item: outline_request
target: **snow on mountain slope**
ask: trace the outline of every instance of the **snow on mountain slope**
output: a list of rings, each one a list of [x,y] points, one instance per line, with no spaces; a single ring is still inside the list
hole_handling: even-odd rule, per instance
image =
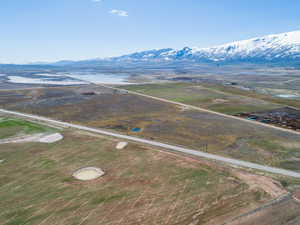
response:
[[[255,38],[247,40],[234,42],[218,46],[207,48],[192,48],[186,47],[180,50],[170,49],[172,48],[165,49],[145,51],[119,57],[112,58],[111,60],[147,61],[160,60],[182,60],[205,61],[236,61],[240,60],[245,61],[249,60],[250,61],[256,60],[267,61],[290,60],[300,59],[300,31],[295,31],[293,32],[283,33],[275,35],[270,35],[258,38]]]
[[[284,33],[276,35],[269,35],[264,37],[235,42],[215,47],[209,48],[205,48],[195,52],[194,54],[202,57],[206,57],[213,60],[243,59],[250,58],[259,58],[269,60],[275,60],[279,58],[299,58],[300,54],[300,31],[296,31],[294,32]]]
[[[236,63],[240,62],[263,63],[270,62],[300,65],[300,30],[298,31],[290,32],[249,39],[249,40],[238,41],[226,44],[208,48],[192,48],[186,47],[182,49],[175,49],[169,48],[149,50],[121,56],[117,57],[76,61],[63,61],[57,62],[51,65],[58,65],[62,66],[67,65],[77,66],[90,65],[88,66],[97,65],[105,65],[111,63],[136,63],[171,62],[232,62]]]

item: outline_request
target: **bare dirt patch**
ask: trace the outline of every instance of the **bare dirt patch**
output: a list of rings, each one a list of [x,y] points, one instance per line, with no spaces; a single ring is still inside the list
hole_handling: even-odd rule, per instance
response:
[[[121,150],[127,147],[128,143],[129,142],[119,142],[116,147],[116,149]]]
[[[45,135],[41,137],[38,141],[38,142],[45,143],[54,143],[59,141],[63,139],[63,135],[59,133],[55,133],[53,134]]]
[[[92,167],[88,167],[77,170],[74,174],[73,172],[73,177],[74,177],[79,180],[85,181],[94,180],[104,175],[105,173],[100,168]]]
[[[11,138],[4,139],[0,140],[0,144],[20,143],[36,142],[45,143],[54,143],[59,141],[63,139],[63,137],[60,133],[56,133],[52,134],[38,133],[39,134],[25,135],[19,136]]]
[[[281,196],[288,193],[282,186],[280,183],[281,182],[276,181],[269,177],[262,176],[239,171],[238,173],[237,170],[234,174],[240,179],[244,181],[245,183],[249,185],[250,189],[255,189],[260,188],[274,198]]]

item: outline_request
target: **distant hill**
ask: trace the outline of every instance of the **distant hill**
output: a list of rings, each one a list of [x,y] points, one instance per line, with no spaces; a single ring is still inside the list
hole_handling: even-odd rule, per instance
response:
[[[191,48],[187,47],[177,50],[169,48],[157,50],[153,50],[140,52],[109,59],[112,61],[145,61],[143,62],[152,61],[183,61],[206,62],[255,62],[259,63],[270,62],[283,62],[298,63],[300,58],[300,31],[296,31],[292,32],[266,36],[247,40],[234,42],[218,46],[207,48]]]
[[[264,64],[268,63],[283,66],[295,66],[300,67],[300,30],[298,31],[284,33],[249,39],[249,40],[238,41],[218,46],[206,48],[194,48],[186,47],[182,49],[174,49],[170,48],[151,50],[139,52],[118,57],[99,59],[95,59],[76,61],[61,61],[54,63],[48,63],[48,65],[59,66],[72,66],[76,67],[87,66],[118,66],[137,65],[141,66],[148,65],[157,66],[176,65],[200,63],[229,64],[247,63]]]

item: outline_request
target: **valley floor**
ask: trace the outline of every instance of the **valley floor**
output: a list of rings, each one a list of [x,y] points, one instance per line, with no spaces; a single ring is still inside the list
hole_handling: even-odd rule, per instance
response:
[[[218,224],[235,216],[255,208],[273,198],[287,193],[283,188],[279,188],[273,179],[250,174],[244,171],[218,165],[198,159],[197,160],[131,143],[124,150],[116,150],[118,140],[80,131],[65,129],[63,133],[65,138],[57,143],[49,144],[36,143],[10,144],[0,145],[0,158],[5,160],[0,164],[1,169],[0,184],[1,209],[0,224],[119,224]],[[105,170],[105,175],[93,181],[78,181],[71,176],[76,169],[92,165]]]
[[[2,138],[17,135],[20,129],[25,133],[34,134],[41,129],[60,130],[65,139],[52,144],[34,143],[13,143],[0,145],[0,187],[1,209],[0,224],[138,224],[188,224],[248,224],[273,225],[289,224],[296,225],[300,215],[300,204],[291,197],[300,184],[299,180],[286,177],[247,171],[222,165],[199,158],[192,158],[163,151],[156,148],[133,143],[122,150],[116,150],[116,145],[120,140],[72,129],[50,127],[3,116],[0,122],[0,134]],[[199,111],[129,93],[96,85],[82,85],[71,87],[48,87],[0,91],[0,107],[21,112],[44,116],[59,120],[167,143],[197,149],[215,154],[288,169],[299,172],[300,148],[299,135]],[[281,107],[283,103],[246,95],[241,101],[238,94],[206,86],[185,84],[167,84],[156,85],[128,86],[123,88],[212,109],[213,104],[218,104],[224,113],[241,112],[255,106],[263,110]],[[91,166],[99,167],[105,171],[105,175],[97,180],[85,182],[75,180],[71,175],[78,169]],[[269,207],[258,208],[284,195],[285,201],[276,202]],[[4,119],[18,122],[1,125]],[[244,100],[248,104],[244,107],[240,106]]]
[[[93,127],[117,131],[122,133],[186,147],[232,158],[239,159],[266,165],[294,170],[299,172],[300,168],[297,163],[300,158],[300,144],[299,135],[245,122],[206,112],[181,107],[177,105],[128,93],[94,85],[87,85],[79,87],[59,87],[10,91],[0,91],[2,97],[0,101],[1,107],[12,110],[44,116],[63,121],[76,123]],[[266,101],[267,107],[275,105]],[[89,92],[94,95],[84,95]],[[134,132],[137,127],[139,132]]]

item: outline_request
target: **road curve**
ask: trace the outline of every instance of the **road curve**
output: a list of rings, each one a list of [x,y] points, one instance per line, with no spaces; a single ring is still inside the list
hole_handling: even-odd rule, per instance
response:
[[[179,152],[191,155],[205,158],[218,161],[229,164],[242,167],[260,170],[266,172],[297,178],[300,178],[300,173],[288,170],[266,166],[262,165],[241,160],[234,159],[220,156],[187,148],[172,145],[150,140],[140,138],[116,133],[103,130],[80,125],[73,124],[39,116],[0,109],[0,113],[3,113],[22,117],[49,123],[59,125],[64,127],[68,127],[87,131],[109,136],[127,140],[140,143],[167,149],[172,151]]]

